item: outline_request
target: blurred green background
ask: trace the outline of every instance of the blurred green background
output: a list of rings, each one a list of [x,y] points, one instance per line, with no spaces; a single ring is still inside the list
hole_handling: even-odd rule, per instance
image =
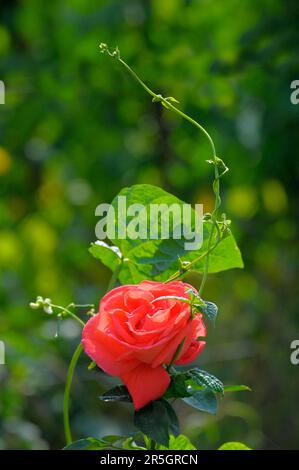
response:
[[[59,337],[55,339],[56,323],[52,317],[27,307],[37,294],[52,298],[58,304],[97,302],[106,289],[110,272],[88,254],[89,243],[94,240],[95,208],[100,202],[110,202],[123,186],[144,182],[161,186],[189,203],[204,202],[206,212],[212,207],[212,168],[204,161],[211,156],[205,139],[191,126],[157,105],[112,61],[100,54],[98,44],[102,42],[119,46],[122,55],[156,92],[177,97],[182,109],[205,125],[214,138],[219,154],[231,169],[223,181],[223,202],[244,257],[245,269],[210,275],[204,296],[220,305],[220,314],[216,329],[209,329],[208,345],[197,363],[229,384],[248,384],[254,391],[226,396],[216,418],[180,405],[176,406],[184,431],[200,449],[213,449],[225,441],[240,440],[255,448],[282,449],[299,447],[299,368],[290,364],[290,342],[299,336],[298,301],[298,107],[290,103],[290,82],[298,78],[299,4],[296,0],[162,0],[102,1],[72,0],[44,2],[36,0],[2,0],[0,32],[0,79],[6,83],[6,104],[0,106],[0,336],[6,346],[6,366],[0,366],[0,448],[61,448],[64,444],[62,421],[62,396],[68,362],[81,334],[73,320],[64,320]],[[87,371],[88,358],[81,358],[72,393],[72,427],[76,438],[132,431],[132,413],[129,405],[102,404],[97,396],[113,382],[96,371]],[[192,277],[197,286],[201,279]]]

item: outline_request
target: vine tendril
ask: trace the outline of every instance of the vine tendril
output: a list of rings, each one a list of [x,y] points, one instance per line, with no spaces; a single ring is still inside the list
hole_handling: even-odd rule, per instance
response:
[[[154,103],[161,103],[166,109],[171,110],[178,115],[189,122],[201,131],[208,140],[211,148],[212,155],[212,159],[206,161],[214,166],[214,173],[213,190],[215,198],[214,208],[211,217],[212,225],[208,240],[207,250],[197,258],[191,262],[186,264],[185,266],[171,276],[166,282],[179,278],[185,275],[188,270],[197,262],[205,257],[206,257],[203,274],[199,291],[200,296],[203,291],[208,276],[209,268],[209,258],[210,254],[216,247],[221,240],[221,234],[218,223],[219,210],[221,205],[220,186],[220,178],[229,171],[223,160],[218,157],[213,139],[205,128],[193,118],[186,114],[173,104],[179,101],[172,97],[164,97],[160,94],[156,93],[150,89],[129,65],[121,58],[120,51],[117,46],[112,52],[105,43],[101,43],[99,47],[101,52],[116,60],[121,64],[134,80],[138,82],[145,91],[151,96]],[[217,241],[213,244],[215,229],[217,230]]]

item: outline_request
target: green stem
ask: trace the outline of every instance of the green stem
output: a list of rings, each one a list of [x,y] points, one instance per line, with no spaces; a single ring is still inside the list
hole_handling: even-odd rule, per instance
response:
[[[85,325],[85,324],[76,314],[72,312],[68,309],[64,307],[51,304],[52,307],[62,311],[66,313],[79,323],[83,328]]]
[[[72,442],[72,438],[70,426],[69,411],[70,391],[74,373],[76,366],[83,349],[81,342],[80,342],[75,351],[73,355],[69,365],[64,393],[63,413],[64,423],[64,430],[66,441],[67,446]],[[117,280],[122,264],[120,264],[115,270],[112,275],[110,281],[108,285],[107,292],[111,290],[115,284]],[[84,326],[86,325],[81,319],[67,309],[61,307],[57,307],[65,311],[78,321]]]
[[[154,92],[144,83],[136,73],[120,56],[121,55],[117,47],[112,53],[106,44],[101,44],[100,46],[101,52],[108,54],[111,57],[117,60],[126,70],[142,87],[153,99],[153,101],[162,102],[166,108],[171,110],[178,115],[189,122],[201,131],[209,141],[211,147],[214,166],[214,172],[215,178],[213,184],[213,188],[215,196],[215,204],[212,216],[213,225],[209,237],[207,250],[204,256],[207,256],[200,288],[200,293],[202,293],[208,274],[209,268],[209,255],[213,248],[212,246],[213,236],[215,228],[217,225],[217,221],[218,211],[221,203],[220,192],[220,176],[218,166],[218,161],[215,146],[212,138],[205,128],[194,119],[183,112],[172,104],[171,100],[165,98],[161,95]],[[181,275],[176,273],[175,278]]]
[[[68,369],[64,395],[63,409],[64,429],[67,446],[72,443],[72,438],[70,426],[69,413],[69,407],[70,391],[73,378],[74,371],[79,358],[83,349],[81,342],[77,347],[73,355]]]
[[[193,260],[187,265],[183,272],[179,271],[178,271],[169,277],[165,282],[166,283],[173,281],[177,279],[182,278],[186,275],[188,271],[190,271],[193,266],[201,260],[203,259],[211,253],[217,246],[221,240],[220,236],[218,236],[217,240],[214,245],[210,246],[210,248]],[[213,224],[211,231],[209,239],[210,241],[211,234],[214,226]],[[208,240],[208,245],[210,245],[209,241]]]
[[[146,92],[150,94],[153,98],[157,98],[159,96],[151,90],[140,78],[133,70],[128,64],[119,57],[118,59],[120,63],[124,66],[131,76],[143,87]]]
[[[206,259],[204,269],[202,278],[199,290],[199,294],[201,297],[206,281],[208,276],[209,260],[209,256],[211,251],[209,247],[210,247],[212,239],[215,226],[215,224],[213,224],[209,237],[208,243],[208,247]]]
[[[208,139],[212,149],[213,158],[216,164],[216,151],[214,143],[211,137],[204,127],[202,126],[195,120],[180,110],[171,103],[166,99],[159,94],[157,94],[150,89],[140,78],[131,68],[128,64],[119,57],[118,56],[118,61],[122,64],[129,73],[144,89],[148,93],[155,99],[160,101],[164,103],[166,107],[172,110],[183,118],[188,121],[200,130]]]
[[[122,267],[122,261],[116,268],[113,272],[107,288],[107,292],[109,292],[115,285],[118,279],[118,277]]]
[[[220,242],[221,240],[221,234],[217,221],[217,217],[214,217],[214,222],[212,226],[208,242],[207,258],[206,259],[203,275],[201,282],[201,284],[199,290],[199,294],[201,297],[208,275],[209,259],[209,255]],[[217,240],[213,246],[211,246],[215,228],[217,229]],[[215,212],[217,215],[217,208],[215,208]]]

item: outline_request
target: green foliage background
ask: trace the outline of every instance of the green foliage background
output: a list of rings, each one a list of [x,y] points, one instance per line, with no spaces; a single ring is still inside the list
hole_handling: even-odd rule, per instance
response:
[[[187,202],[204,202],[206,212],[212,209],[212,168],[204,161],[211,156],[205,139],[194,128],[150,101],[149,97],[109,59],[100,55],[98,45],[102,41],[120,48],[122,55],[156,91],[179,99],[182,109],[205,125],[214,138],[219,152],[231,170],[224,180],[224,205],[243,253],[246,268],[210,276],[204,296],[221,306],[217,327],[209,330],[208,345],[197,363],[222,379],[226,383],[245,383],[254,389],[251,393],[227,394],[215,418],[182,405],[177,409],[184,431],[199,448],[216,448],[225,441],[242,441],[254,448],[298,448],[299,422],[298,397],[299,369],[289,363],[290,342],[299,335],[297,283],[298,273],[298,108],[290,103],[290,82],[298,78],[299,6],[297,0],[184,0],[100,1],[72,0],[44,2],[36,0],[7,0],[1,2],[0,47],[0,79],[6,83],[6,104],[0,107],[0,336],[6,345],[6,366],[0,366],[0,448],[61,448],[64,444],[62,425],[62,395],[68,361],[79,338],[79,331],[71,320],[64,321],[58,338],[54,338],[56,324],[52,318],[28,308],[28,303],[41,293],[64,305],[73,300],[79,303],[96,302],[104,292],[110,273],[88,253],[89,243],[94,240],[95,206],[102,202],[110,202],[123,186],[139,183],[159,185]],[[72,396],[72,424],[76,438],[131,431],[132,425],[131,405],[102,404],[97,397],[114,382],[94,370],[88,372],[88,359],[80,361]],[[197,286],[201,279],[193,276],[192,281]]]

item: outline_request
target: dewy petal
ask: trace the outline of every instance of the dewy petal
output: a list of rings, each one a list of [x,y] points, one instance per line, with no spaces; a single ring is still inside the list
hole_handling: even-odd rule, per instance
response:
[[[161,366],[154,368],[145,364],[141,364],[138,366],[120,377],[127,387],[132,398],[136,410],[138,410],[152,401],[161,397],[167,389],[170,382],[170,377],[166,370]]]

